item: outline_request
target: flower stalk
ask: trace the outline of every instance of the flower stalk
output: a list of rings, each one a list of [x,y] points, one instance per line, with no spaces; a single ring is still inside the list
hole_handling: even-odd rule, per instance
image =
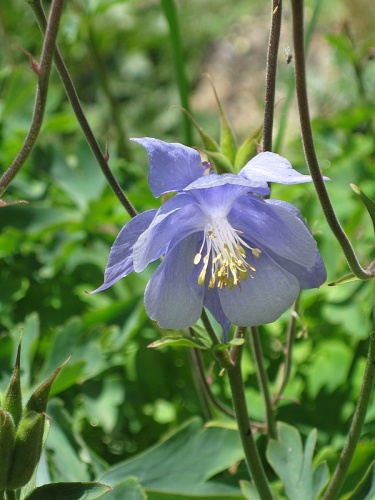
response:
[[[244,387],[241,369],[241,359],[243,350],[243,346],[236,346],[235,364],[227,370],[231,391],[233,404],[235,412],[239,432],[245,455],[246,462],[250,476],[262,500],[272,500],[273,496],[268,483],[267,479],[255,442],[251,427],[251,423],[249,419],[248,414],[245,396]]]
[[[303,0],[292,0],[293,34],[294,47],[296,91],[303,145],[306,159],[324,215],[333,233],[341,247],[347,260],[349,266],[353,273],[362,280],[366,280],[372,277],[360,264],[349,240],[336,216],[321,173],[316,155],[311,125],[307,92],[306,77],[304,39],[304,4]]]
[[[369,346],[362,384],[353,418],[346,440],[344,447],[342,451],[335,471],[330,484],[322,500],[334,500],[339,493],[343,484],[361,434],[370,400],[373,392],[375,379],[375,301],[374,299],[373,320],[373,325],[372,332],[369,339]]]
[[[300,295],[293,306],[289,323],[287,331],[287,340],[285,350],[285,359],[282,380],[280,386],[277,391],[273,398],[272,404],[275,408],[280,399],[283,392],[289,380],[290,375],[292,366],[292,355],[293,349],[296,333],[295,333],[297,317],[297,310],[298,310]]]
[[[42,126],[47,99],[50,75],[57,36],[64,3],[64,0],[53,0],[51,6],[49,20],[45,22],[45,33],[40,64],[30,58],[32,67],[37,75],[38,79],[34,108],[31,124],[27,135],[21,148],[13,162],[0,179],[0,196],[3,194],[9,185],[16,176],[28,158],[36,142]]]
[[[121,188],[111,171],[108,164],[108,154],[103,154],[87,120],[80,103],[76,89],[60,53],[56,47],[54,61],[61,80],[68,98],[79,123],[92,152],[115,195],[131,217],[135,217],[137,212],[128,199]],[[47,22],[45,13],[40,0],[27,0],[32,9],[37,21],[43,35],[46,31]]]
[[[261,343],[260,339],[259,330],[257,327],[250,327],[250,342],[256,367],[259,387],[262,394],[265,408],[265,415],[267,432],[270,439],[277,439],[276,421],[269,388],[269,382],[263,356]]]
[[[274,112],[275,100],[275,94],[277,67],[277,58],[279,45],[282,13],[282,0],[273,0],[272,4],[271,25],[267,56],[266,79],[265,103],[263,132],[263,151],[272,151],[272,139]]]

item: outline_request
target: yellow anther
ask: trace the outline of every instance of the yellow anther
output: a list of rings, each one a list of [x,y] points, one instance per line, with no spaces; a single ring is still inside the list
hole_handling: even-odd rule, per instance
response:
[[[226,217],[216,218],[211,217],[208,221],[206,225],[204,238],[200,249],[194,258],[194,264],[197,265],[201,262],[204,246],[206,246],[206,254],[203,259],[203,266],[198,277],[198,285],[204,285],[209,262],[210,260],[211,274],[208,286],[213,289],[216,286],[221,289],[226,287],[230,290],[237,286],[242,290],[241,281],[245,281],[249,275],[253,279],[251,272],[257,271],[254,267],[246,261],[246,249],[249,249],[252,255],[257,258],[261,256],[261,250],[250,246],[238,235],[243,233],[234,229],[229,223]]]

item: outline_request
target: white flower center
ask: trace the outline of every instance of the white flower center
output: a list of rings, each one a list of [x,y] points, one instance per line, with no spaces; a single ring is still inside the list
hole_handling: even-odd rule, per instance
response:
[[[260,249],[250,247],[239,235],[241,232],[233,228],[225,217],[214,218],[210,217],[205,226],[203,242],[201,247],[194,259],[194,264],[197,266],[202,259],[202,252],[206,244],[206,254],[203,258],[203,267],[198,277],[198,284],[203,285],[205,281],[208,267],[211,257],[211,276],[209,282],[209,288],[214,288],[215,284],[218,288],[228,287],[231,290],[236,284],[241,288],[240,280],[245,281],[249,275],[252,279],[254,277],[251,273],[257,270],[246,261],[246,253],[245,248],[249,249],[254,257],[258,258],[261,253]]]

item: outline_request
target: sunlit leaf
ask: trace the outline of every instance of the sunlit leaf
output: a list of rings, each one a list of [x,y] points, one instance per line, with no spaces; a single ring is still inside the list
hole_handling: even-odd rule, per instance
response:
[[[92,482],[76,482],[66,483],[62,482],[60,483],[46,484],[35,489],[32,493],[27,496],[25,500],[94,500],[101,497],[111,490],[111,488],[103,484]]]
[[[192,348],[192,347],[206,350],[208,348],[199,340],[193,337],[178,336],[170,337],[166,336],[148,345],[149,348],[158,348],[167,346],[178,347],[188,347]]]
[[[363,191],[357,186],[354,184],[350,184],[351,187],[356,194],[358,194],[366,208],[372,220],[374,228],[374,233],[375,231],[375,203],[367,197]]]
[[[317,438],[317,431],[313,430],[309,435],[303,450],[301,437],[297,429],[280,421],[278,427],[278,440],[271,440],[267,449],[267,458],[270,464],[282,481],[289,500],[299,500],[303,498],[307,500],[315,500],[328,481],[329,477],[328,467],[325,463],[320,464],[314,471],[312,465],[313,454]]]
[[[183,425],[158,444],[135,457],[113,467],[101,476],[100,481],[113,486],[122,481],[124,477],[135,475],[146,492],[159,491],[166,495],[173,493],[196,495],[220,494],[225,498],[232,498],[228,495],[239,493],[239,487],[211,478],[243,458],[243,452],[239,437],[237,432],[217,427],[202,428],[200,419],[194,418]]]

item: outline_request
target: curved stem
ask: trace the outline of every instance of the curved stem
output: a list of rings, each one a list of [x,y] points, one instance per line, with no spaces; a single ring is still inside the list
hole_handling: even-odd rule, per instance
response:
[[[40,64],[30,58],[32,67],[38,77],[38,82],[32,119],[29,131],[19,152],[11,165],[5,172],[0,180],[0,196],[1,196],[20,170],[29,156],[36,142],[43,122],[48,92],[49,81],[59,26],[64,4],[64,0],[53,0],[50,11],[48,23],[46,22],[45,34]]]
[[[233,403],[239,432],[241,439],[250,476],[262,500],[272,500],[273,498],[261,461],[254,439],[248,415],[241,369],[241,355],[243,350],[243,346],[236,346],[236,361],[232,367],[227,370],[232,396]]]
[[[316,155],[311,126],[307,93],[304,46],[304,37],[303,14],[304,4],[303,0],[291,0],[293,19],[293,34],[294,46],[295,68],[296,90],[301,129],[302,138],[306,159],[323,212],[328,223],[334,235],[338,241],[345,255],[349,266],[352,271],[358,278],[366,280],[371,278],[371,275],[364,270],[358,261],[350,242],[340,224],[337,218],[332,205],[321,173]]]
[[[297,312],[299,304],[300,295],[299,295],[293,306],[287,332],[287,341],[285,351],[286,352],[284,366],[284,371],[282,380],[279,388],[273,398],[273,405],[275,406],[280,398],[289,380],[290,375],[292,366],[292,355],[293,347],[295,339],[295,331],[297,316]]]
[[[250,327],[250,341],[255,362],[259,387],[262,394],[265,408],[265,413],[268,437],[272,439],[277,439],[277,434],[276,421],[273,407],[270,394],[268,377],[264,362],[261,343],[259,333],[259,329],[256,327]]]
[[[273,0],[272,7],[272,17],[270,34],[267,57],[266,80],[265,103],[263,133],[263,151],[272,151],[272,140],[273,124],[275,100],[276,75],[277,71],[277,59],[280,37],[282,10],[282,0]]]
[[[212,419],[212,414],[211,409],[209,403],[209,397],[207,393],[206,387],[207,383],[204,372],[202,360],[198,349],[188,349],[192,367],[192,374],[195,384],[198,397],[201,404],[202,411],[204,415],[206,421]],[[192,336],[194,336],[192,330],[193,329],[189,329]]]
[[[199,387],[200,396],[203,401],[202,405],[204,408],[204,412],[208,418],[213,418],[209,407],[209,403],[210,403],[221,412],[234,420],[235,416],[232,410],[221,402],[212,392],[210,386],[207,381],[205,373],[203,361],[201,352],[197,349],[190,350],[194,369],[194,373],[197,380],[197,384]]]
[[[346,441],[330,484],[322,500],[334,500],[337,496],[344,482],[347,472],[355,451],[358,442],[360,438],[366,414],[371,398],[374,386],[375,376],[375,302],[374,300],[373,323],[373,328],[370,337],[368,354],[361,389],[353,418]]]
[[[294,94],[294,77],[288,79],[286,86],[286,96],[282,104],[281,104],[279,124],[278,130],[275,141],[274,150],[276,152],[280,151],[283,141],[287,123],[289,110],[290,109]],[[307,55],[309,49],[310,41],[316,25],[318,19],[319,13],[323,0],[316,0],[314,6],[313,12],[306,30],[305,43],[305,54]]]
[[[81,106],[75,87],[58,49],[56,49],[54,59],[56,67],[65,89],[68,98],[76,115],[78,121],[90,147],[101,169],[113,191],[130,216],[133,217],[138,214],[130,202],[122,190],[112,173],[108,165],[106,156],[104,156],[86,118]],[[27,0],[31,7],[36,18],[42,33],[44,33],[46,28],[46,17],[42,6],[40,0]]]
[[[168,23],[172,50],[174,59],[174,66],[176,73],[176,79],[180,95],[181,107],[190,112],[189,95],[189,88],[188,81],[186,76],[185,61],[182,44],[180,29],[174,0],[161,0],[161,5]],[[187,145],[192,145],[193,138],[192,129],[192,124],[187,115],[185,113],[183,117],[185,132],[185,140]]]

